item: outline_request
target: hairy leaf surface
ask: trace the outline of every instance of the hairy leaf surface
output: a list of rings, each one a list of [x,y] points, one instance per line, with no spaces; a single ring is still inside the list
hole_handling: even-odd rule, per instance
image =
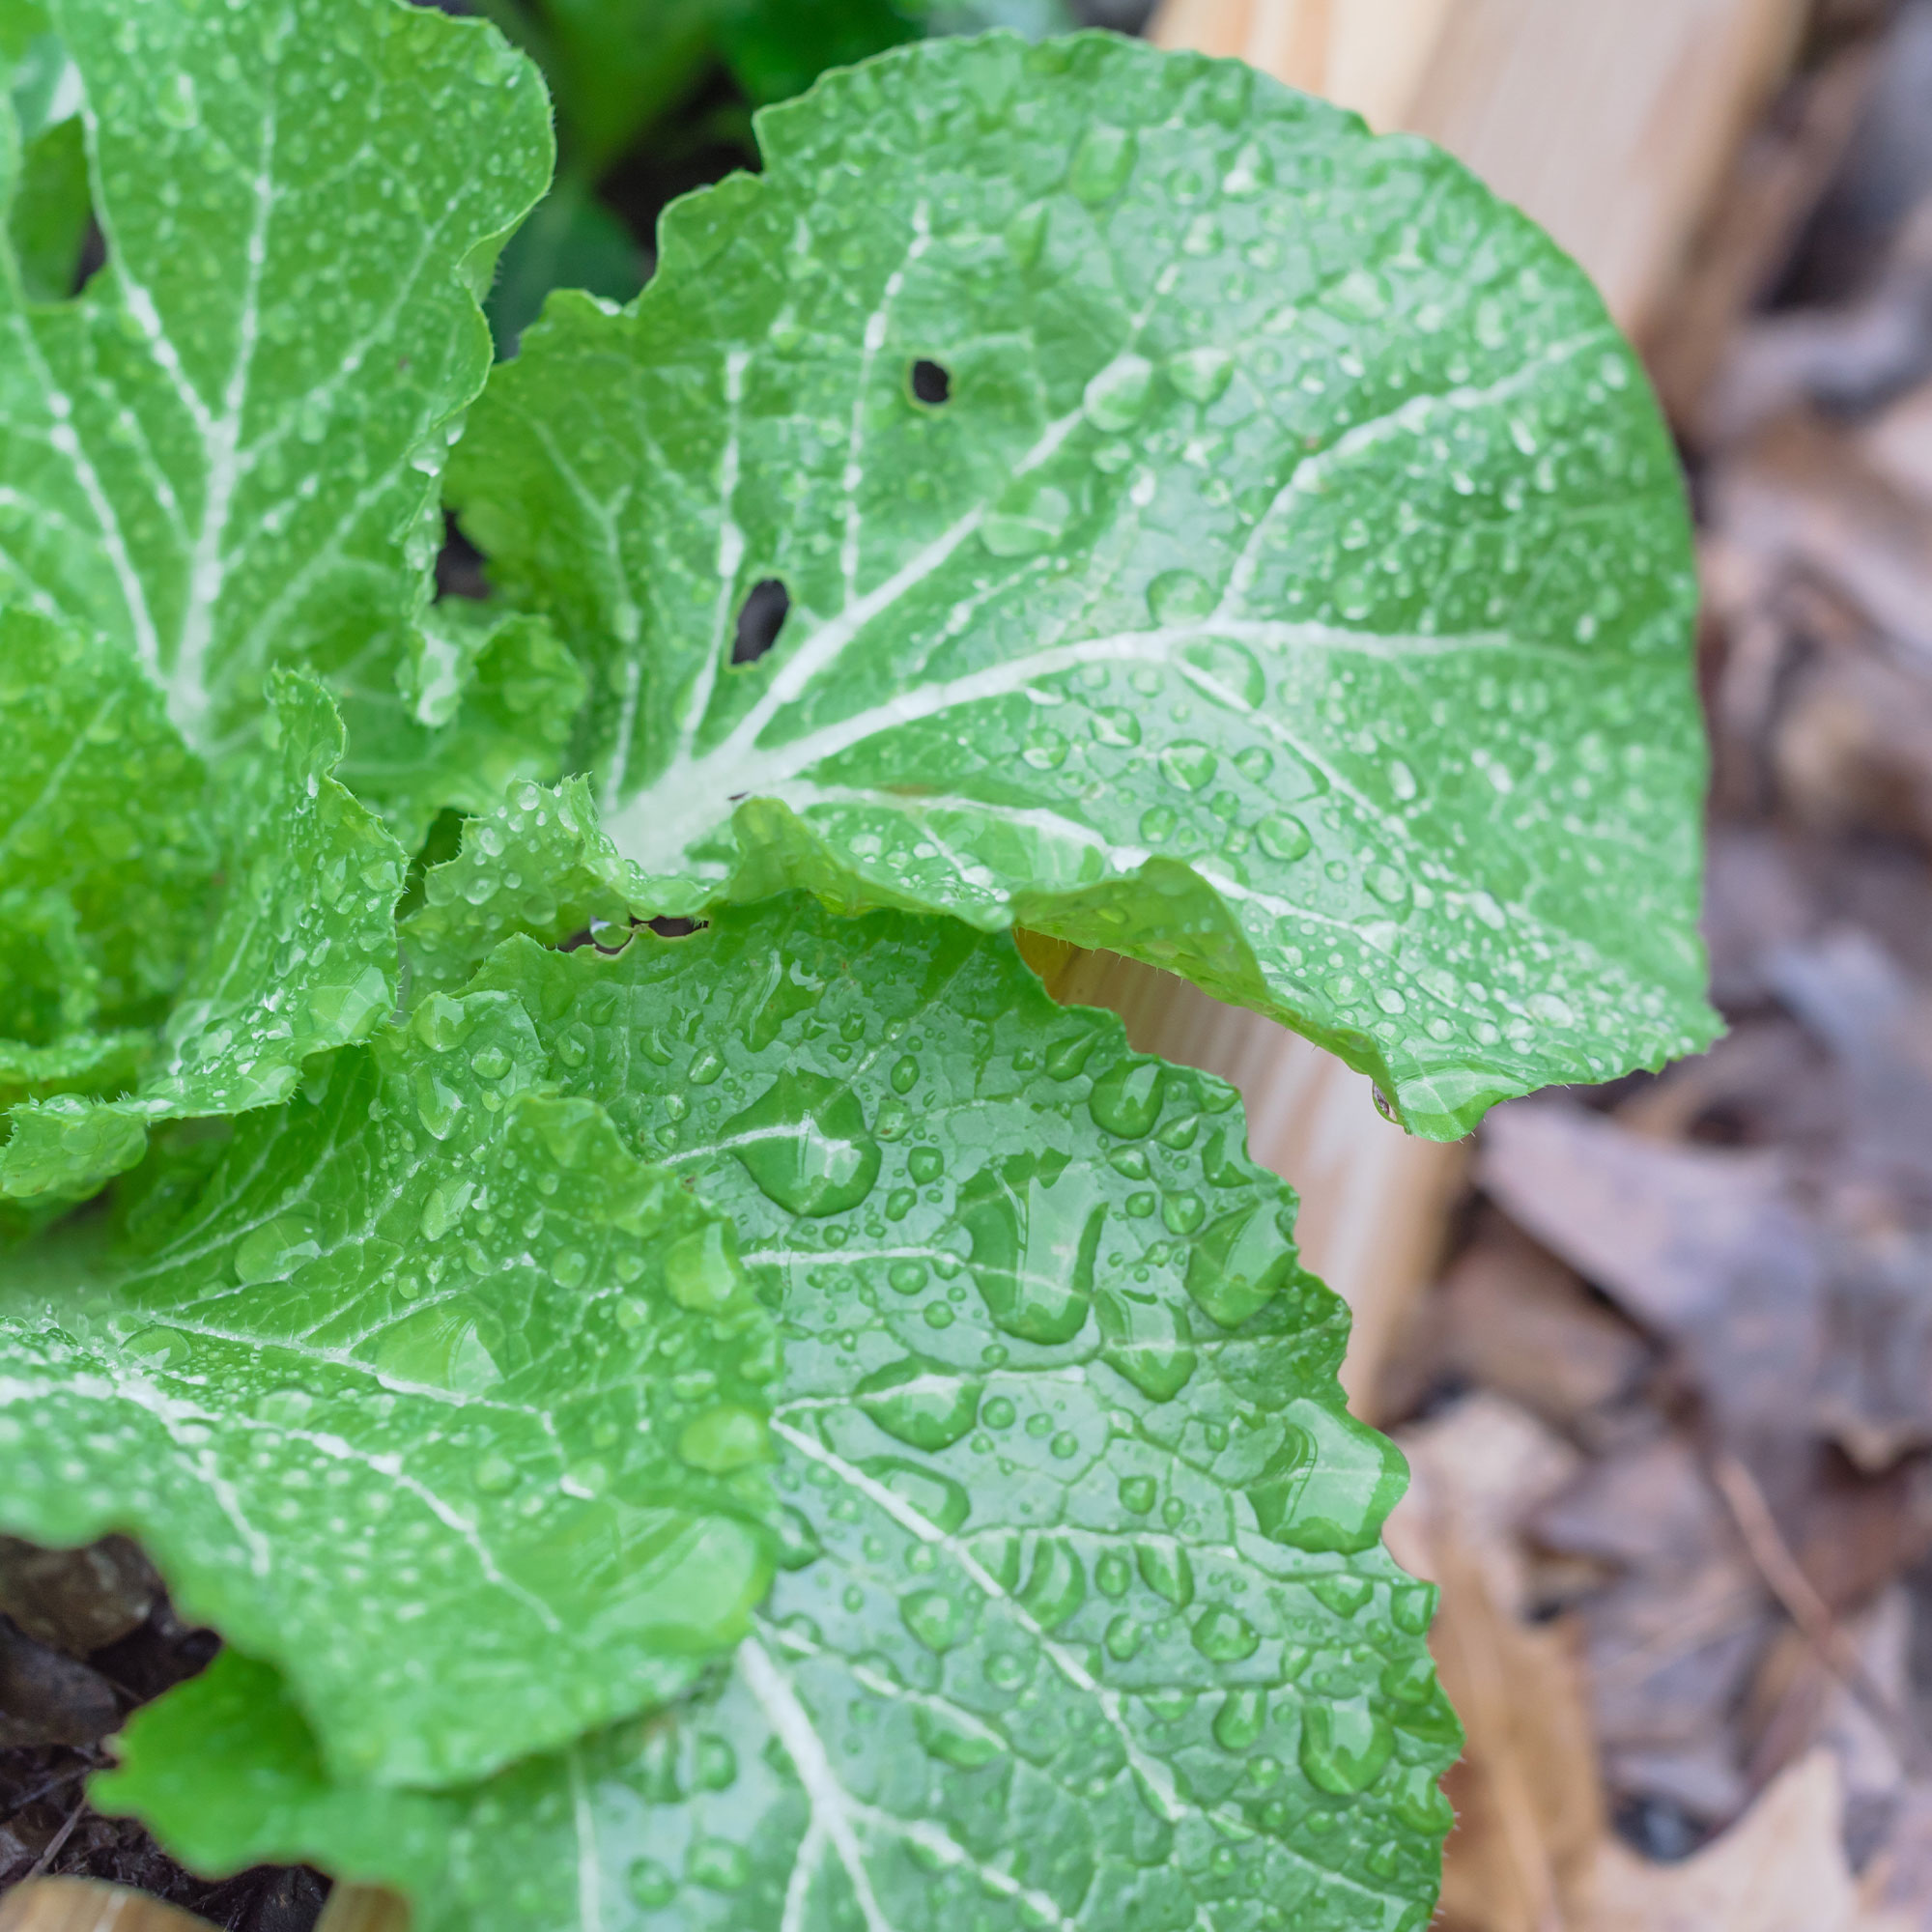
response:
[[[428,563],[440,535],[436,485],[457,413],[484,381],[491,347],[474,297],[498,240],[543,188],[551,152],[546,107],[537,74],[484,26],[391,0],[252,0],[244,7],[142,6],[113,0],[58,0],[49,12],[80,76],[105,266],[77,299],[37,306],[12,262],[0,273],[0,461],[8,485],[0,529],[0,592],[111,637],[163,688],[174,724],[204,753],[238,743],[260,711],[269,665],[297,663],[400,708],[397,679],[429,592]]]
[[[554,615],[597,685],[582,746],[640,911],[676,913],[790,880],[852,901],[946,910],[986,928],[1014,923],[1147,959],[1286,1019],[1373,1073],[1416,1130],[1459,1134],[1500,1095],[1650,1064],[1709,1037],[1694,926],[1701,750],[1687,649],[1693,594],[1685,509],[1669,441],[1636,362],[1578,269],[1445,156],[1293,95],[1242,69],[1090,35],[1036,48],[1001,36],[905,48],[760,117],[766,166],[671,209],[653,284],[622,314],[563,295],[493,381],[449,470],[453,500],[508,590]]]
[[[185,1612],[283,1669],[337,1772],[389,1783],[469,1779],[682,1690],[706,1655],[737,1639],[769,1577],[763,1390],[776,1370],[770,1324],[750,1293],[724,1227],[673,1179],[638,1162],[594,1103],[553,1094],[530,1023],[514,998],[427,1002],[410,1027],[324,1062],[284,1108],[243,1117],[223,1148],[196,1142],[143,1168],[117,1246],[65,1276],[8,1266],[0,1308],[0,1525],[43,1543],[75,1543],[117,1528],[143,1540]]]
[[[1005,940],[893,914],[846,923],[796,899],[731,913],[682,941],[639,933],[617,956],[504,946],[478,982],[517,993],[537,1020],[554,1074],[724,1208],[785,1337],[774,1409],[784,1567],[749,1640],[684,1704],[426,1808],[395,1812],[329,1778],[260,1666],[237,1660],[139,1719],[106,1802],[137,1808],[205,1868],[298,1856],[412,1889],[425,1925],[561,1926],[583,1919],[664,1932],[824,1932],[853,1922],[924,1932],[1041,1926],[1233,1929],[1265,1915],[1312,1927],[1421,1927],[1447,1809],[1434,1788],[1458,1741],[1422,1645],[1432,1593],[1397,1574],[1376,1540],[1403,1479],[1394,1450],[1346,1415],[1333,1378],[1346,1329],[1340,1303],[1294,1265],[1287,1189],[1246,1160],[1235,1094],[1218,1081],[1127,1053],[1117,1020],[1052,1007]]]
[[[309,1056],[367,1037],[392,1010],[396,987],[395,903],[404,884],[405,855],[376,818],[331,777],[342,753],[342,728],[329,698],[312,681],[282,671],[270,675],[264,755],[221,784],[212,786],[160,710],[139,668],[107,645],[84,649],[36,617],[14,616],[6,630],[59,665],[55,701],[29,688],[0,706],[0,751],[21,745],[38,784],[0,846],[0,886],[55,875],[43,901],[70,920],[71,947],[83,968],[95,914],[106,927],[107,950],[123,935],[131,906],[106,898],[128,874],[152,861],[155,873],[129,895],[134,909],[153,896],[163,904],[162,935],[204,908],[212,921],[137,1086],[121,1060],[58,1088],[133,1086],[124,1097],[91,1098],[71,1090],[16,1109],[0,1154],[0,1196],[21,1200],[80,1198],[141,1157],[150,1125],[164,1120],[242,1113],[286,1098]],[[195,875],[170,881],[168,867],[213,851],[220,857],[221,888],[213,892]],[[0,960],[14,960],[30,925],[11,924]]]

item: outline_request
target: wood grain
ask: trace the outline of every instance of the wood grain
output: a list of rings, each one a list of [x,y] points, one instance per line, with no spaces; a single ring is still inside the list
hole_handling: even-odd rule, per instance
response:
[[[0,1897],[0,1932],[213,1932],[207,1921],[141,1891],[83,1878],[60,1876],[33,1879],[13,1888]]]

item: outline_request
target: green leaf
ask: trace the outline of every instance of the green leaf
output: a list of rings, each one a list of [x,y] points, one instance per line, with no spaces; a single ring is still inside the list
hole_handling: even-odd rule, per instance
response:
[[[404,922],[402,937],[414,995],[455,987],[466,981],[501,940],[522,932],[551,944],[582,933],[601,939],[629,935],[626,891],[630,870],[600,830],[585,781],[572,778],[554,790],[531,784],[519,786],[491,811],[466,824],[457,857],[427,871],[423,905]]]
[[[451,497],[500,586],[554,618],[597,685],[581,748],[641,912],[684,911],[670,875],[718,897],[757,897],[784,877],[848,902],[925,908],[1128,952],[1288,1021],[1372,1074],[1416,1131],[1460,1134],[1497,1097],[1659,1062],[1711,1037],[1695,926],[1702,750],[1689,659],[1694,579],[1673,450],[1637,364],[1580,270],[1450,158],[1410,138],[1386,140],[1238,67],[1092,35],[1034,47],[997,36],[904,48],[760,118],[765,172],[729,180],[668,212],[658,275],[627,312],[560,295],[492,382],[450,466]],[[737,631],[753,586],[777,580],[791,601],[774,644]]]
[[[588,1843],[598,1899],[627,1920],[752,1928],[777,1923],[790,1895],[801,1926],[833,1925],[862,1886],[895,1925],[950,1927],[972,1897],[989,1924],[1237,1924],[1260,1898],[1296,1907],[1296,1923],[1423,1924],[1446,1809],[1433,1788],[1457,1741],[1420,1642],[1430,1593],[1399,1577],[1374,1542],[1402,1479],[1393,1451],[1346,1416],[1332,1379],[1345,1327],[1338,1303],[1293,1266],[1285,1187],[1245,1161],[1233,1094],[1218,1081],[1125,1054],[1118,1021],[1053,1008],[1005,942],[890,915],[851,926],[798,902],[731,913],[683,941],[638,934],[617,956],[507,946],[484,973],[537,1013],[554,1072],[725,1208],[785,1326],[785,1368],[775,1409],[788,1566],[728,1677],[667,1720],[622,1730],[472,1794],[467,1812],[385,1828],[340,1790],[282,1785],[301,1740],[249,1733],[223,1769],[198,1743],[175,1775],[162,1752],[113,1790],[210,1865],[301,1855],[413,1888],[427,1923],[548,1924],[575,1907]],[[447,1868],[428,1871],[417,1854],[448,1831]],[[1037,1842],[1011,1843],[1011,1817],[1037,1820]]]
[[[0,1157],[0,1198],[78,1199],[140,1158],[150,1125],[164,1120],[233,1114],[274,1104],[292,1093],[308,1057],[367,1037],[392,1010],[396,993],[394,906],[404,885],[406,855],[376,819],[330,776],[342,755],[342,726],[326,693],[306,678],[276,671],[270,679],[265,753],[249,772],[179,808],[213,825],[225,880],[212,930],[162,1031],[152,1064],[127,1097],[100,1100],[68,1094],[15,1109]],[[186,781],[198,768],[159,711],[135,666],[98,645],[58,687],[64,698],[103,694],[91,723],[58,753],[30,724],[20,731],[37,759],[59,773],[14,824],[12,843],[85,812],[92,799],[112,794],[109,821],[142,817],[155,807],[143,785],[150,770]],[[124,865],[141,849],[131,831],[114,841]],[[66,859],[64,846],[30,861],[30,873]],[[163,820],[156,845],[173,836],[183,834]]]
[[[65,1545],[118,1528],[142,1538],[185,1612],[282,1669],[336,1774],[390,1784],[465,1780],[682,1690],[709,1653],[737,1639],[769,1577],[763,1417],[774,1342],[717,1218],[671,1179],[639,1164],[594,1103],[549,1091],[536,1037],[515,999],[428,1002],[410,1027],[321,1064],[282,1109],[244,1116],[213,1162],[192,1143],[143,1167],[117,1245],[65,1284],[12,1269],[0,1299],[0,1520],[10,1532]]]
[[[328,1779],[269,1674],[240,1659],[166,1698],[129,1728],[126,1772],[97,1788],[100,1803],[137,1809],[202,1869],[299,1857],[412,1890],[420,1927],[525,1928],[583,1922],[735,1932],[890,1923],[907,1932],[1063,1927],[1425,1926],[1449,1811],[1435,1785],[1461,1742],[1422,1641],[1434,1592],[1400,1576],[1376,1540],[1404,1477],[1393,1448],[1347,1416],[1333,1378],[1347,1327],[1341,1304],[1294,1265],[1288,1189],[1246,1160],[1234,1093],[1214,1079],[1129,1054],[1115,1018],[1053,1008],[1006,940],[894,914],[847,923],[797,899],[732,912],[682,941],[639,933],[615,956],[507,945],[483,975],[536,1013],[554,1074],[724,1208],[785,1334],[774,1411],[784,1550],[775,1591],[728,1668],[678,1707],[407,1812]]]
[[[42,922],[0,921],[0,997],[12,1012],[0,1015],[0,1031],[38,1047],[99,1023],[109,1029],[155,1024],[164,1016],[204,936],[220,853],[217,833],[207,810],[207,773],[168,722],[158,695],[120,652],[29,612],[0,611],[0,890],[64,904]],[[33,1019],[29,988],[52,980],[60,986],[59,1018]]]
[[[343,781],[376,807],[403,844],[417,847],[440,809],[482,814],[496,807],[513,781],[553,779],[560,768],[586,688],[582,668],[544,622],[451,597],[432,606],[412,638],[410,652],[388,689],[349,689],[342,699],[351,749],[342,768]],[[393,702],[398,689],[409,709],[401,713]]]
[[[440,534],[436,487],[454,423],[486,376],[491,346],[475,298],[500,239],[543,188],[551,155],[547,109],[538,76],[487,27],[391,0],[253,0],[246,7],[126,6],[119,0],[59,0],[51,12],[85,86],[94,188],[109,260],[76,301],[35,306],[12,267],[0,271],[0,452],[10,488],[0,537],[0,593],[108,635],[162,687],[174,724],[204,753],[242,743],[261,708],[270,664],[301,663],[327,681],[388,692],[429,594],[428,566]]]

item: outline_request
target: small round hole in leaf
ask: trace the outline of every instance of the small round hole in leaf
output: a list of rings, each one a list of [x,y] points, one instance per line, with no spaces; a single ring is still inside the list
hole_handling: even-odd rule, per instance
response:
[[[918,402],[931,406],[943,405],[950,399],[952,378],[947,369],[936,361],[922,358],[913,363],[910,377],[912,392]]]
[[[739,612],[730,661],[733,665],[752,663],[762,657],[776,642],[789,611],[790,599],[784,584],[777,579],[765,579],[752,586]]]

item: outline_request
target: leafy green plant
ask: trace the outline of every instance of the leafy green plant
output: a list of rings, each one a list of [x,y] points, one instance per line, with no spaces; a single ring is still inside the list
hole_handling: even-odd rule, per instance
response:
[[[553,287],[571,286],[619,300],[635,296],[644,276],[640,251],[623,220],[598,194],[598,183],[641,148],[675,165],[703,144],[723,145],[755,156],[746,106],[702,103],[707,77],[721,71],[752,107],[801,94],[825,69],[864,59],[927,32],[968,33],[1009,25],[1040,37],[1075,24],[1061,0],[476,0],[473,6],[539,63],[556,101],[560,154],[557,176],[506,250],[487,309],[499,346],[512,349]]]
[[[0,1157],[0,1527],[51,1544],[130,1531],[229,1650],[133,1721],[96,1802],[136,1812],[200,1869],[295,1858],[405,1890],[424,1923],[762,1927],[1423,1927],[1459,1736],[1425,1650],[1431,1599],[1378,1547],[1403,1464],[1341,1402],[1345,1311],[1295,1261],[1290,1190],[1251,1163],[1232,1089],[1131,1051],[1111,1016],[1055,1008],[1020,959],[1014,926],[1129,953],[1286,1019],[1369,1071],[1412,1129],[1457,1134],[1497,1097],[1650,1064],[1709,1037],[1693,929],[1699,748],[1687,657],[1687,524],[1666,440],[1635,364],[1575,267],[1447,160],[1220,64],[1095,36],[908,44],[760,117],[763,164],[670,210],[654,280],[630,308],[565,294],[494,372],[477,295],[549,167],[542,87],[492,28],[386,1],[0,0],[13,252],[0,278],[0,1081],[12,1111]],[[78,100],[104,263],[76,298],[32,283],[23,238],[71,228],[71,181],[27,156],[61,86]],[[440,497],[488,556],[496,599],[432,601]]]

